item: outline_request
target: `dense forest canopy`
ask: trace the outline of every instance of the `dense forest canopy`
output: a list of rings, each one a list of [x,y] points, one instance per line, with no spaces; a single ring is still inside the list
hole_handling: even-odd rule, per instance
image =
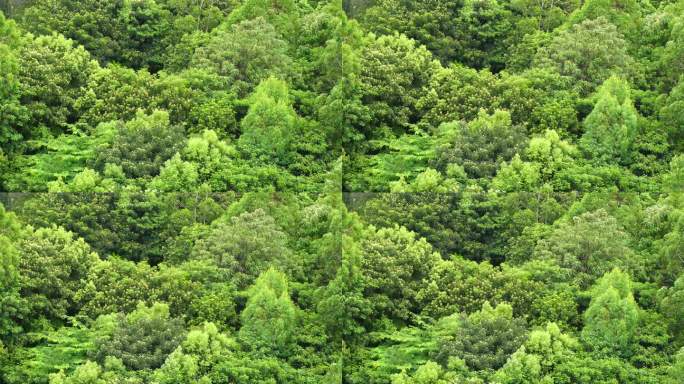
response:
[[[3,0],[0,9],[0,384],[216,384],[223,383],[448,384],[680,384],[684,382],[684,0],[653,0]]]

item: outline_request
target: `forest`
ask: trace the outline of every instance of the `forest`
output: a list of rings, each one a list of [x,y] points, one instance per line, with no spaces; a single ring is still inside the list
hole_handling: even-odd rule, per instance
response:
[[[0,384],[684,384],[684,0],[0,0]]]

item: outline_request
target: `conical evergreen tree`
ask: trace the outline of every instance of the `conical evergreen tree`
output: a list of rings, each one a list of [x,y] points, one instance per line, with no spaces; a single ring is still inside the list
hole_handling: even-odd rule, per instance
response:
[[[241,315],[242,328],[239,333],[241,339],[255,351],[267,354],[284,352],[289,348],[296,325],[296,308],[289,296],[287,279],[285,275],[275,269],[271,268],[260,275],[256,282],[249,292],[249,297],[245,308]]]
[[[580,141],[580,146],[588,157],[599,163],[615,163],[630,164],[630,151],[638,131],[637,122],[637,113],[630,96],[630,88],[627,82],[614,76],[604,82],[597,94],[597,101],[592,111],[584,121],[585,132]]]
[[[582,331],[582,339],[596,354],[610,356],[618,355],[626,357],[630,355],[631,346],[639,320],[639,308],[633,297],[630,278],[627,274],[616,268],[602,277],[593,288],[591,304],[584,314],[585,325]]]

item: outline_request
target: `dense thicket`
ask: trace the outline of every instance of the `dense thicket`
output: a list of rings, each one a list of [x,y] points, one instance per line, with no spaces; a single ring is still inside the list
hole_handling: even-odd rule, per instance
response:
[[[396,0],[0,0],[0,268],[0,384],[193,383],[500,384],[565,383],[676,384],[684,378],[684,1]]]

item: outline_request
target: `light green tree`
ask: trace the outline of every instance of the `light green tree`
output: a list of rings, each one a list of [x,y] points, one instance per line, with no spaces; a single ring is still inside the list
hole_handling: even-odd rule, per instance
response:
[[[579,347],[578,342],[570,336],[563,333],[555,323],[548,323],[545,329],[534,330],[530,334],[526,342],[515,352],[501,369],[494,375],[493,382],[500,384],[522,384],[553,383],[554,379],[550,376],[558,365],[570,359]]]
[[[599,89],[597,95],[597,101],[592,111],[584,121],[585,132],[580,140],[580,147],[590,158],[600,163],[611,163],[618,162],[622,164],[629,164],[632,146],[638,132],[637,121],[638,115],[630,96],[631,91],[627,82],[614,76],[606,80]]]
[[[660,111],[660,115],[662,119],[666,124],[668,134],[671,143],[679,150],[684,150],[684,122],[684,78],[683,76],[671,91],[668,96],[663,107]]]
[[[18,78],[21,85],[21,102],[30,110],[31,118],[28,123],[31,127],[30,137],[39,138],[49,133],[59,134],[69,131],[72,124],[76,123],[78,119],[77,100],[86,90],[90,74],[98,68],[97,63],[91,59],[90,54],[81,46],[76,46],[72,40],[67,39],[58,34],[35,37],[23,45],[19,53],[19,69]]]
[[[322,293],[322,298],[318,304],[317,309],[331,336],[337,341],[343,341],[348,344],[352,344],[366,332],[365,326],[368,322],[372,312],[372,303],[364,295],[364,282],[361,267],[361,252],[358,245],[347,234],[343,236],[340,252],[342,252],[342,262],[335,277],[328,285]]]
[[[21,278],[21,290],[22,296],[26,297],[32,314],[32,320],[37,321],[42,318],[50,320],[65,320],[67,316],[74,316],[80,307],[76,299],[77,292],[85,286],[88,272],[99,260],[98,256],[83,239],[75,237],[73,233],[67,231],[60,227],[53,226],[49,228],[39,228],[17,244],[20,257],[19,271]]]
[[[155,381],[161,384],[212,384],[211,373],[222,361],[229,359],[238,346],[236,342],[228,336],[219,332],[216,326],[212,323],[206,323],[200,328],[189,332],[186,338],[176,350],[170,354],[162,367],[154,373]]]
[[[296,331],[297,323],[297,308],[291,300],[289,294],[287,277],[282,273],[272,267],[260,275],[254,285],[250,288],[247,303],[240,317],[242,325],[239,332],[239,338],[257,353],[272,354],[285,354],[292,346],[293,337]]]
[[[418,238],[416,234],[403,227],[397,226],[377,229],[371,225],[361,243],[361,249],[363,253],[362,264],[362,273],[364,277],[366,291],[364,295],[370,299],[374,306],[374,315],[379,318],[384,317],[397,321],[406,322],[416,321],[416,316],[422,307],[419,291],[426,285],[432,269],[441,257],[435,252],[430,244],[423,238]]]
[[[292,106],[287,84],[283,81],[272,77],[261,82],[250,99],[250,106],[247,114],[241,122],[242,133],[238,141],[238,147],[251,157],[262,161],[286,164],[289,158],[297,116]]]
[[[592,300],[584,315],[585,324],[582,330],[582,339],[598,356],[612,356],[616,355],[626,357],[630,355],[632,350],[632,345],[639,320],[639,309],[632,294],[632,283],[629,276],[617,268],[607,273],[592,287]]]

